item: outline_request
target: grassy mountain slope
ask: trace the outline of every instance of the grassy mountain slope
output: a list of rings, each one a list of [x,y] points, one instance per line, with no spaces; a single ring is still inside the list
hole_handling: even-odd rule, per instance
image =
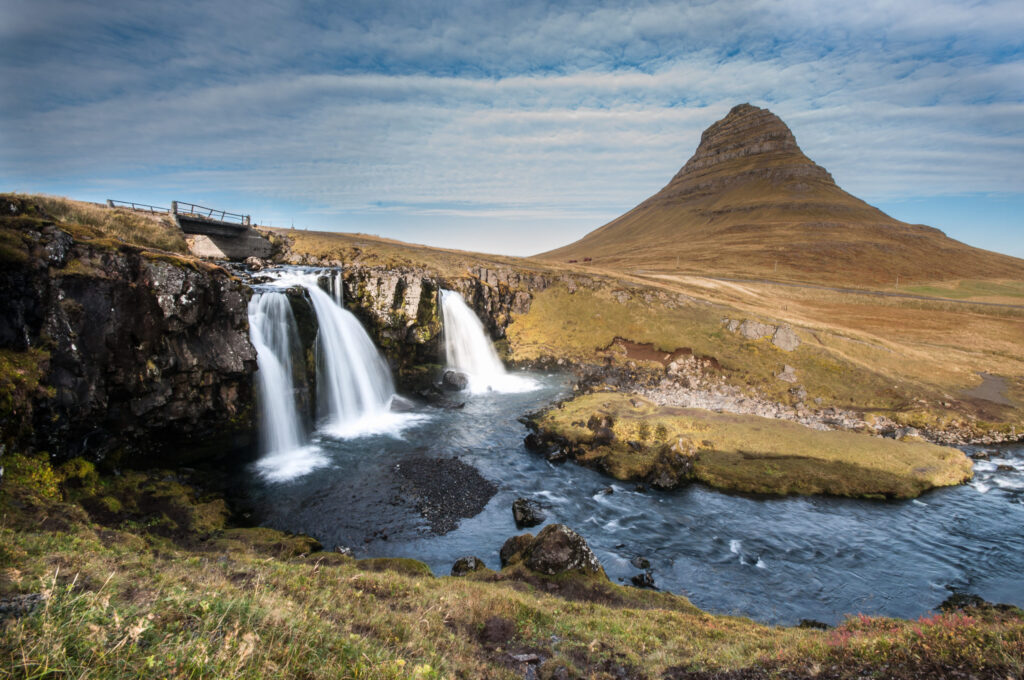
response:
[[[666,187],[627,213],[569,245],[538,255],[540,259],[560,261],[592,259],[592,265],[622,271],[689,273],[728,277],[823,283],[828,285],[887,287],[899,282],[930,282],[972,278],[1024,280],[1024,260],[967,246],[930,227],[902,223],[837,187],[830,174],[803,154],[788,127],[774,113],[748,105],[740,105],[705,131],[697,151]]]

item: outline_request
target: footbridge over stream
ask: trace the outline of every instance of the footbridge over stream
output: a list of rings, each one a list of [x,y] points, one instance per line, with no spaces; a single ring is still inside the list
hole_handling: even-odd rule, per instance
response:
[[[108,199],[107,206],[113,208],[125,208],[136,211],[168,215],[185,236],[190,252],[196,256],[213,259],[243,260],[251,256],[265,258],[270,256],[272,247],[268,239],[252,226],[251,216],[180,201],[172,201],[170,209],[124,201]]]

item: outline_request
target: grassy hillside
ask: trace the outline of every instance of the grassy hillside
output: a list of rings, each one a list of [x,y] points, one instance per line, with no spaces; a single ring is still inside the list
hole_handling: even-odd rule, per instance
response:
[[[742,104],[705,131],[695,155],[667,186],[632,210],[574,243],[537,256],[550,261],[590,260],[592,266],[633,273],[673,273],[819,283],[829,285],[883,287],[977,278],[1024,280],[1024,260],[966,246],[929,227],[899,222],[839,188],[828,173],[803,154],[788,127],[769,111]]]
[[[8,204],[7,213],[18,213],[22,219],[36,220],[42,222],[54,222],[80,240],[92,241],[103,240],[116,244],[124,244],[179,253],[186,253],[186,243],[181,230],[166,216],[133,211],[125,208],[110,208],[102,205],[60,197],[42,195],[0,194],[0,205]]]
[[[0,498],[0,678],[496,678],[521,678],[530,671],[540,678],[763,678],[948,677],[1007,678],[1024,673],[1024,619],[1019,609],[982,606],[939,613],[911,621],[855,616],[834,629],[769,627],[740,618],[705,614],[679,596],[617,586],[602,578],[567,575],[545,577],[518,566],[499,572],[484,570],[463,578],[435,577],[416,560],[356,560],[339,554],[318,552],[314,541],[265,529],[228,528],[224,502],[187,486],[181,472],[136,473],[103,478],[79,460],[54,471],[42,460],[19,457],[9,460]]]

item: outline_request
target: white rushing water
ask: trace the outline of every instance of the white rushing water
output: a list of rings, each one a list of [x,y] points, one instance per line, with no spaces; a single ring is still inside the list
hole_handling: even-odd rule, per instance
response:
[[[297,408],[291,357],[296,349],[302,353],[289,300],[283,289],[299,285],[307,291],[319,325],[315,343],[317,401],[319,414],[317,435],[345,439],[370,435],[399,435],[408,426],[426,419],[424,415],[393,412],[390,408],[397,397],[389,367],[355,316],[341,306],[342,284],[340,271],[330,273],[330,295],[317,285],[322,273],[286,269],[267,273],[274,280],[264,285],[273,289],[254,294],[249,308],[251,335],[258,357],[261,410],[261,432],[264,455],[256,464],[261,475],[272,481],[283,481],[301,476],[328,463],[320,446],[310,444],[302,425],[303,420]]]
[[[457,291],[441,290],[441,297],[445,357],[447,368],[466,374],[469,379],[469,389],[475,393],[492,391],[501,392],[525,392],[538,388],[534,380],[508,373],[497,354],[479,319]]]
[[[305,474],[327,462],[316,448],[305,444],[306,436],[296,405],[295,385],[292,363],[292,351],[299,345],[295,322],[287,296],[276,291],[254,294],[248,308],[251,341],[257,352],[261,447],[264,455],[257,465],[263,475],[272,480],[284,480]]]
[[[319,325],[317,340],[317,391],[322,430],[333,436],[344,438],[369,434],[395,434],[418,417],[392,412],[391,407],[395,394],[394,382],[388,365],[368,335],[354,315],[341,307],[312,281],[302,282],[309,294]]]

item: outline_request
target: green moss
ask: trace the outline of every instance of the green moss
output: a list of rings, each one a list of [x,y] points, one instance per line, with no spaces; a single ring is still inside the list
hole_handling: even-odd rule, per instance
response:
[[[819,431],[786,421],[689,409],[661,407],[639,397],[615,393],[589,393],[536,416],[535,422],[544,433],[560,437],[581,448],[577,455],[578,460],[623,480],[647,480],[672,473],[685,482],[686,458],[692,457],[692,477],[719,489],[752,493],[783,494],[794,493],[911,498],[933,487],[959,484],[971,477],[971,462],[960,450],[919,442],[904,442],[843,431]],[[597,420],[610,423],[615,436],[611,443],[601,440],[594,429],[580,424]],[[671,445],[654,442],[641,446],[643,432],[663,428]]]
[[[46,371],[50,355],[45,351],[34,347],[24,352],[17,352],[7,349],[0,349],[0,444],[13,446],[30,438],[32,431],[33,402],[37,397],[52,396],[54,392],[53,387],[42,387],[40,383]]]
[[[265,527],[255,527],[253,528],[230,528],[219,533],[204,544],[204,549],[219,552],[223,551],[259,554],[283,559],[316,552],[321,549],[320,543],[310,537],[290,534]]]
[[[59,483],[59,477],[50,464],[48,453],[30,454],[13,453],[3,457],[4,473],[4,482],[18,485],[32,493],[46,499],[57,500],[61,498]]]
[[[78,457],[61,464],[56,473],[62,486],[66,488],[91,490],[96,488],[99,483],[99,478],[93,463]]]

